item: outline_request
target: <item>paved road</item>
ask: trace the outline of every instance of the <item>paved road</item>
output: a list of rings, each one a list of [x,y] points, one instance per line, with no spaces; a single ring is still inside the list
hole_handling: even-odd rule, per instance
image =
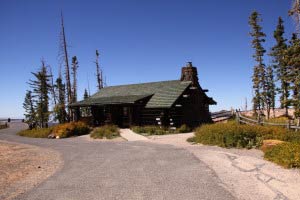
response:
[[[147,142],[107,142],[89,141],[81,137],[57,140],[24,138],[14,134],[23,126],[15,123],[11,125],[10,129],[0,131],[0,140],[4,140],[34,145],[53,149],[61,153],[64,160],[64,166],[58,172],[41,184],[18,198],[32,200],[42,199],[53,200],[70,199],[74,200],[79,199],[85,200],[102,199],[171,199],[173,200],[192,199],[220,199],[224,200],[231,199],[235,199],[229,192],[222,187],[222,184],[212,170],[186,150],[169,145],[159,144],[155,144]]]

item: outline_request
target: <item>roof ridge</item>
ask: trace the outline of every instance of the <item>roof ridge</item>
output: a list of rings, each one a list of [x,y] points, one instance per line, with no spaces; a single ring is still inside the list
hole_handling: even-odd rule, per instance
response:
[[[176,82],[174,81],[179,82],[190,82],[192,81],[187,81],[173,80],[168,80],[166,81],[157,81],[151,82],[137,83],[128,84],[120,85],[116,85],[104,87],[105,88],[115,87],[122,86],[129,86],[134,85],[149,84],[157,83],[172,82]]]

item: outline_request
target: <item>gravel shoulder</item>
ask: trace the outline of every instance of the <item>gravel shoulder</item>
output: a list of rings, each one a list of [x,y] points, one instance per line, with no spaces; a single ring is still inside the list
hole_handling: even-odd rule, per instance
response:
[[[252,150],[238,149],[226,149],[214,146],[196,145],[192,145],[185,141],[194,134],[192,133],[188,133],[186,134],[167,135],[159,136],[151,136],[149,142],[161,144],[170,144],[187,150],[196,156],[201,161],[205,163],[209,168],[213,170],[224,185],[224,187],[239,199],[246,199],[253,200],[262,199],[266,200],[271,199],[291,199],[300,200],[300,170],[290,169],[285,169],[270,162],[263,159],[263,154],[260,150],[250,149]]]
[[[31,189],[55,173],[56,170],[62,166],[62,160],[59,153],[55,151],[34,146],[9,142],[0,140],[0,199],[12,199],[21,194]]]

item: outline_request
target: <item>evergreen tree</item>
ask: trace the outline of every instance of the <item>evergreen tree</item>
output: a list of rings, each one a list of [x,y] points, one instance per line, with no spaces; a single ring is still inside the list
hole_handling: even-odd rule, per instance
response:
[[[284,59],[287,64],[288,67],[289,65],[289,69],[288,80],[290,81],[291,85],[290,87],[293,92],[293,94],[291,102],[293,106],[295,112],[294,114],[296,118],[300,117],[300,66],[300,41],[296,34],[293,34],[293,35],[290,41],[290,44],[285,52],[284,57],[285,55]]]
[[[278,22],[277,28],[274,32],[274,37],[276,41],[276,43],[274,47],[272,47],[270,55],[273,57],[273,65],[276,75],[278,81],[279,79],[280,83],[280,88],[278,88],[278,91],[280,95],[280,107],[285,109],[285,114],[287,117],[288,113],[288,109],[290,105],[289,97],[290,95],[289,90],[290,84],[289,86],[288,67],[284,59],[284,55],[287,48],[286,40],[283,36],[285,32],[283,21],[281,17],[279,17]]]
[[[274,115],[275,105],[275,85],[273,72],[273,68],[272,66],[268,66],[266,72],[266,103],[267,119],[271,118],[270,117],[270,111],[272,108],[273,112],[273,116]]]
[[[32,91],[27,91],[26,94],[23,105],[23,107],[25,110],[25,121],[30,124],[32,124],[36,123],[36,113],[34,107],[34,100],[32,95]]]
[[[56,119],[57,121],[58,119],[59,123],[64,123],[69,120],[67,120],[66,103],[65,98],[66,100],[65,84],[63,84],[61,76],[59,76],[56,81],[56,85],[55,86],[57,90],[58,96],[58,103],[55,107]]]
[[[33,89],[34,97],[36,97],[36,116],[38,124],[41,128],[47,127],[50,113],[49,110],[49,98],[48,94],[51,87],[49,83],[50,76],[48,75],[46,65],[45,67],[45,63],[42,59],[42,65],[40,70],[36,73],[32,72],[35,78],[35,80],[30,80],[29,84],[32,88]]]
[[[251,26],[251,30],[250,34],[252,37],[252,46],[255,51],[253,57],[257,63],[254,67],[253,75],[252,78],[254,94],[253,100],[253,109],[255,114],[257,114],[257,110],[263,109],[265,105],[266,97],[267,94],[266,89],[266,85],[265,81],[266,77],[265,72],[265,65],[263,61],[263,57],[265,52],[266,52],[262,45],[265,41],[265,37],[266,37],[265,33],[262,32],[262,28],[259,24],[262,20],[259,13],[255,11],[254,11],[249,18],[249,25]]]
[[[84,92],[84,100],[86,100],[89,96],[87,89],[85,89]]]
[[[83,107],[85,108],[81,108],[81,112],[83,117],[87,117],[91,115],[91,112],[90,107]],[[84,93],[83,99],[85,100],[89,98],[89,95],[87,89],[86,90],[85,88]]]

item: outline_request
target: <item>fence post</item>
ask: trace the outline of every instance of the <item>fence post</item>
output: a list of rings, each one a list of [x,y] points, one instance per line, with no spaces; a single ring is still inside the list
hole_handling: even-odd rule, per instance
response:
[[[239,112],[240,111],[236,110],[236,120],[237,124],[240,124]]]
[[[290,129],[291,123],[289,118],[287,125],[287,129]]]
[[[261,116],[259,112],[257,121],[258,125],[261,125]]]

